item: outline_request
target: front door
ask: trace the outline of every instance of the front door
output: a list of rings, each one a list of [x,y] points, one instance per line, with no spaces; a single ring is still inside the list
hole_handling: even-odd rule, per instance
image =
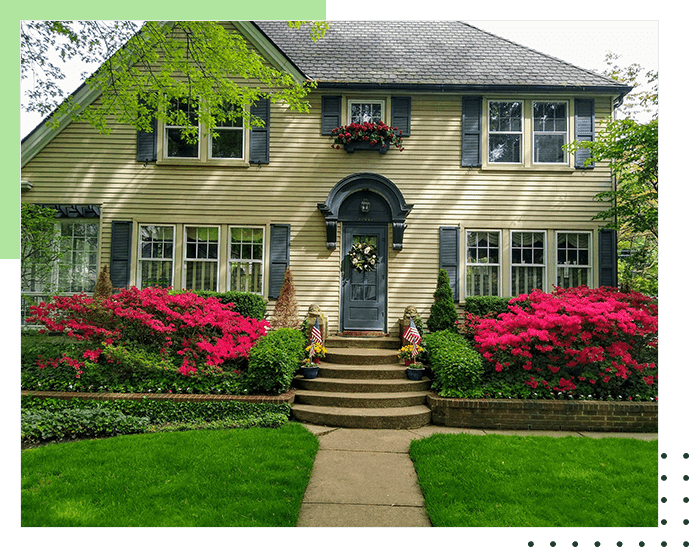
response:
[[[386,326],[387,264],[387,225],[371,224],[343,223],[342,297],[342,330],[377,330],[384,331]],[[347,253],[351,250],[353,245],[361,242],[367,242],[375,246],[379,261],[374,270],[359,272],[352,265]]]

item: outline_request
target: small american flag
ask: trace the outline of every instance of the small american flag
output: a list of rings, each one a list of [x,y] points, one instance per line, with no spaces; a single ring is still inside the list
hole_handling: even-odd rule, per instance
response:
[[[315,343],[322,343],[322,335],[319,326],[319,320],[316,316],[316,321],[312,329],[310,343],[311,341],[310,358],[315,354]]]
[[[419,349],[417,343],[420,341],[421,337],[415,324],[412,318],[410,316],[410,323],[403,335],[403,338],[408,341],[413,345],[412,352],[412,357],[415,359],[419,352]]]

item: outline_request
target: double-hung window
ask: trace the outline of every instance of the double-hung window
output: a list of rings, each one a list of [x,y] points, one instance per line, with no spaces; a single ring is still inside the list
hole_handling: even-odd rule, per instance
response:
[[[544,290],[545,286],[546,272],[546,235],[544,231],[511,231],[511,294],[515,296],[530,292],[534,289]]]
[[[184,240],[185,246],[184,267],[183,276],[184,288],[194,291],[204,290],[217,291],[219,267],[219,227],[185,226],[184,230],[185,234]]]
[[[139,274],[138,284],[140,288],[152,286],[169,287],[173,285],[173,277],[175,230],[175,226],[155,225],[139,225],[139,266],[138,270]]]
[[[488,147],[488,163],[522,163],[523,139],[523,103],[519,101],[489,101],[488,116],[489,120]]]
[[[171,109],[173,114],[173,120],[177,117],[176,121],[172,121],[164,126],[164,156],[167,158],[179,158],[196,159],[200,158],[200,151],[198,135],[200,131],[197,112],[191,104],[182,100],[174,100],[171,105]],[[193,142],[189,142],[184,138],[185,126],[181,124],[184,116],[188,119],[192,126],[196,128],[196,137]]]
[[[501,262],[500,237],[500,231],[466,231],[466,262],[465,266],[466,296],[493,295],[491,296],[500,296],[500,266]]]
[[[563,148],[567,141],[567,122],[568,118],[566,102],[533,102],[533,163],[565,164],[567,157]]]
[[[250,292],[257,294],[263,294],[264,254],[264,227],[230,227],[228,281],[228,291]]]
[[[591,241],[591,233],[585,232],[557,232],[557,285],[565,289],[582,285],[592,286],[592,264]]]
[[[237,109],[231,105],[227,110],[230,114],[229,119],[222,121],[218,121],[214,130],[217,136],[211,136],[210,157],[216,159],[243,159],[244,155],[244,126],[242,116],[237,116],[233,115]]]
[[[349,110],[349,118],[350,123],[356,123],[360,124],[367,123],[375,123],[384,120],[385,100],[348,100]]]

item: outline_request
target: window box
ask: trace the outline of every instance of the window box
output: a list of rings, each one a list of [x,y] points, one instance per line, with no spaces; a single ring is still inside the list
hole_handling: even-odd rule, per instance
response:
[[[390,143],[389,139],[384,141],[379,141],[374,144],[372,144],[369,142],[362,141],[349,143],[346,143],[342,146],[347,153],[351,154],[358,150],[369,151],[377,151],[381,154],[386,154],[390,147]]]
[[[342,146],[348,153],[352,153],[356,150],[376,150],[382,153],[386,153],[390,146],[394,145],[401,151],[405,149],[402,147],[401,132],[397,127],[392,128],[380,121],[376,123],[352,123],[346,126],[342,126],[332,129],[331,135],[335,142],[330,147],[338,149]]]

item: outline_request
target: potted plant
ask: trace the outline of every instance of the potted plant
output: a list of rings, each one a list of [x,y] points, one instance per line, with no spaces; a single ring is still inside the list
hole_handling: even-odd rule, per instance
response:
[[[396,147],[401,151],[403,150],[401,136],[401,131],[396,127],[391,128],[381,121],[376,123],[364,122],[363,124],[353,123],[334,128],[331,135],[334,139],[334,143],[330,147],[338,149],[342,146],[348,153],[352,153],[356,150],[378,150],[381,154],[385,154],[391,145]]]
[[[413,351],[413,344],[408,345],[404,346],[398,351],[398,358],[404,360],[406,365],[408,366],[413,363],[414,358]],[[419,353],[424,351],[424,349],[417,345],[417,350]]]
[[[301,371],[304,379],[313,379],[317,377],[319,370],[319,365],[316,363],[308,359],[304,359],[302,362],[302,367]]]
[[[423,364],[415,362],[413,362],[408,365],[406,370],[408,379],[411,380],[417,381],[422,379],[424,371],[425,370]]]

